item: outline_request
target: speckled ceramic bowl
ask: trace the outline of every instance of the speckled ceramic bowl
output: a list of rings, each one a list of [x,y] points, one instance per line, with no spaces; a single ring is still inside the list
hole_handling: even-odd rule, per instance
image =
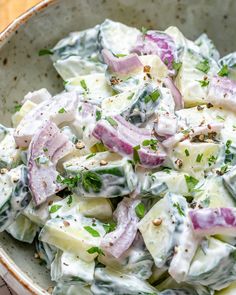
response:
[[[69,32],[87,28],[101,22],[107,17],[116,20],[139,27],[143,26],[163,29],[171,25],[176,25],[190,38],[195,38],[203,31],[207,32],[214,41],[222,54],[236,49],[235,33],[236,17],[236,0],[147,0],[121,0],[117,1],[101,0],[48,0],[41,3],[13,22],[0,36],[0,121],[6,124],[10,124],[10,114],[16,102],[20,102],[22,98],[28,91],[46,87],[50,92],[55,93],[61,89],[62,84],[48,57],[38,57],[38,51],[42,48],[49,48]],[[51,284],[48,271],[35,260],[33,247],[26,244],[16,242],[3,232],[0,236],[0,273],[12,288],[21,295],[34,294],[48,294],[47,291]],[[226,294],[236,294],[236,290]]]

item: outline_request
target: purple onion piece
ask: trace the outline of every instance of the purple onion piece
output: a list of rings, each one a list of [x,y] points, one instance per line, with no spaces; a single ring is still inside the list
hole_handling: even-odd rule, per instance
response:
[[[236,236],[236,208],[204,208],[190,211],[189,215],[191,219],[194,232],[199,236],[213,235],[220,234],[227,236]]]
[[[150,54],[153,55],[158,55],[161,59],[168,67],[169,69],[173,69],[173,62],[178,59],[177,58],[177,50],[176,46],[172,37],[167,34],[160,32],[150,30],[152,31],[149,31],[144,35],[138,37],[135,48],[132,51],[140,55]]]
[[[101,247],[106,253],[111,255],[116,258],[121,257],[124,252],[131,246],[134,240],[137,233],[137,227],[139,220],[135,212],[135,208],[140,202],[139,200],[135,200],[127,198],[124,198],[118,205],[116,211],[115,209],[114,215],[117,221],[117,226],[116,230],[110,233],[106,234],[101,243]]]
[[[184,108],[184,101],[182,96],[179,90],[175,85],[173,81],[170,77],[169,77],[164,80],[164,84],[165,84],[167,88],[169,88],[173,97],[175,104],[175,111],[179,110]]]
[[[33,196],[36,205],[39,205],[45,201],[46,199],[62,189],[63,187],[56,181],[58,174],[56,170],[56,165],[59,160],[69,153],[73,149],[73,145],[68,139],[65,135],[63,135],[54,123],[48,121],[44,125],[35,135],[32,140],[29,148],[28,155],[29,182],[29,186]]]
[[[105,49],[102,50],[102,55],[105,62],[111,70],[112,71],[117,73],[126,74],[127,74],[138,68],[144,67],[140,60],[137,54],[131,54],[127,56],[119,58],[114,56],[109,50]]]
[[[24,148],[29,146],[31,140],[34,135],[42,126],[46,121],[51,121],[58,125],[64,122],[68,122],[74,120],[76,115],[79,99],[76,93],[72,92],[68,93],[63,93],[56,96],[51,99],[46,100],[41,103],[27,114],[22,120],[17,127],[15,131],[14,137],[17,145]]]
[[[233,111],[236,111],[236,81],[234,81],[228,78],[224,77],[214,76],[211,80],[209,85],[208,94],[205,102],[209,102],[213,104],[213,105],[220,106],[228,108]]]
[[[115,116],[111,118],[114,122],[113,126],[106,120],[100,120],[95,127],[92,134],[97,139],[102,141],[104,145],[108,147],[109,149],[122,155],[128,156],[133,160],[134,150],[135,147],[140,146],[140,149],[137,150],[141,166],[149,168],[152,167],[156,167],[162,164],[166,158],[166,154],[160,150],[159,146],[157,147],[157,151],[152,150],[151,148],[142,146],[143,141],[146,140],[154,139],[151,134],[151,132],[145,129],[139,128],[126,121],[123,117],[119,116]]]

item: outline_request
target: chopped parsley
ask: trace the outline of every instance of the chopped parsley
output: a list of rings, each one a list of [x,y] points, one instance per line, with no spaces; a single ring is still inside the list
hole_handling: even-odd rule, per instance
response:
[[[135,212],[136,214],[140,219],[144,217],[146,209],[145,211],[145,207],[143,203],[139,203],[135,208]]]
[[[234,156],[235,155],[231,153],[230,148],[232,144],[232,140],[227,140],[225,147],[225,163],[229,163],[233,160]]]
[[[185,214],[179,203],[174,203],[173,205],[176,209],[177,207],[178,212],[181,216],[185,216]]]
[[[100,233],[91,227],[89,226],[84,226],[84,229],[88,232],[94,237],[100,237]]]
[[[173,61],[172,64],[173,69],[177,71],[175,72],[178,72],[182,66],[182,62],[177,62]]]
[[[200,163],[203,157],[203,152],[202,154],[198,154],[196,158],[196,162],[199,163]]]
[[[187,149],[185,149],[185,152],[184,150],[186,157],[190,156],[189,150]]]
[[[209,85],[209,80],[205,79],[206,80],[198,80],[199,84],[200,82],[201,87],[205,87]]]
[[[49,213],[54,213],[58,211],[62,206],[60,205],[54,205],[50,207]]]
[[[216,118],[217,120],[222,122],[225,121],[225,118],[221,117],[223,116],[217,115]]]
[[[126,54],[115,54],[114,56],[118,58],[121,58],[127,56]]]
[[[84,89],[87,93],[88,89],[87,85],[84,79],[80,81],[80,84],[83,89]]]
[[[219,171],[218,169],[216,172],[218,175],[222,175],[226,173],[227,171],[228,173],[228,165],[225,165],[221,167]]]
[[[118,123],[111,117],[109,116],[105,118],[109,123],[110,125],[114,127],[118,126]]]
[[[187,186],[189,192],[193,192],[196,186],[199,182],[199,180],[198,180],[192,176],[187,175],[183,175],[185,176],[185,179]]]
[[[146,35],[148,31],[148,29],[146,27],[142,26],[140,30],[143,35]]]
[[[127,100],[131,100],[133,98],[134,94],[135,93],[131,93],[127,98]]]
[[[152,139],[146,139],[148,140],[144,140],[142,143],[142,145],[146,147],[149,146],[151,149],[156,151],[157,149],[158,140]]]
[[[96,154],[97,153],[93,153],[89,154],[86,158],[87,159],[89,159],[95,156]]]
[[[57,112],[61,114],[66,112],[65,108],[62,108]]]
[[[91,171],[84,171],[82,174],[82,185],[85,191],[89,193],[90,187],[94,193],[99,193],[102,187],[102,180],[100,176],[96,173]]]
[[[197,69],[205,73],[206,75],[210,69],[209,61],[206,59],[205,60],[200,62],[196,65],[196,69]]]
[[[102,115],[101,111],[97,110],[96,111],[96,121],[99,121],[101,119]]]
[[[223,65],[223,66],[218,73],[218,75],[222,77],[230,75],[229,74],[229,70],[227,65]]]
[[[67,203],[67,204],[70,208],[71,203],[72,205],[73,199],[72,195],[71,194],[68,198]]]
[[[14,111],[16,112],[20,111],[20,110],[22,106],[20,104],[16,104],[14,107]]]
[[[52,55],[53,53],[51,50],[47,49],[41,49],[40,51],[39,49],[38,55],[41,56],[48,55]]]
[[[90,254],[96,254],[94,253],[100,254],[105,256],[105,255],[101,248],[97,247],[92,247],[90,248],[86,251]]]
[[[78,182],[81,181],[82,176],[80,175],[82,174],[77,174],[76,176],[67,178],[62,178],[59,174],[57,177],[57,182],[60,183],[65,184],[68,188],[72,189],[72,188],[76,187]]]
[[[78,109],[80,113],[82,109],[82,106],[81,105]]]
[[[213,154],[212,156],[208,158],[208,165],[210,166],[215,164],[217,160],[217,156],[216,158]]]
[[[136,145],[138,146],[133,147],[133,160],[135,164],[138,163],[140,163],[140,158],[138,152],[139,148],[140,150],[140,145]]]
[[[44,152],[48,152],[48,148],[44,147],[43,150]]]
[[[157,101],[160,96],[160,94],[158,90],[156,90],[154,91],[148,95],[144,98],[144,101],[146,104],[151,101],[153,102]]]
[[[103,224],[104,230],[105,228],[106,233],[109,233],[115,230],[116,226],[116,223],[112,222],[113,223],[109,223]]]

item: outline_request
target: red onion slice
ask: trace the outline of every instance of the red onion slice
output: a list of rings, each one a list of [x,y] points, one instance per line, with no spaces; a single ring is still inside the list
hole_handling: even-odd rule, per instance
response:
[[[45,201],[46,199],[62,189],[63,188],[56,180],[58,173],[56,170],[56,165],[59,159],[63,158],[66,155],[73,149],[73,145],[66,136],[62,134],[55,124],[51,122],[46,122],[44,126],[36,133],[31,142],[28,153],[29,185],[31,191],[36,205],[39,205]]]
[[[236,208],[204,208],[190,211],[189,214],[191,219],[194,232],[199,236],[213,235],[220,234],[227,236],[236,236]]]
[[[173,97],[175,104],[175,111],[179,110],[184,108],[184,101],[182,96],[180,92],[176,86],[175,85],[172,79],[168,77],[164,80],[164,84],[165,84],[167,88],[169,88]]]
[[[143,65],[139,59],[138,55],[136,54],[131,54],[127,56],[119,58],[114,56],[109,50],[105,49],[102,50],[102,55],[104,59],[105,62],[113,72],[124,74],[127,74],[132,71],[138,68],[143,67]]]
[[[114,215],[117,221],[117,226],[116,230],[112,232],[107,234],[103,239],[101,243],[101,248],[107,253],[115,257],[115,258],[119,258],[132,244],[134,240],[137,233],[137,227],[139,220],[135,212],[135,208],[140,202],[139,200],[135,200],[127,198],[124,198],[118,205]]]

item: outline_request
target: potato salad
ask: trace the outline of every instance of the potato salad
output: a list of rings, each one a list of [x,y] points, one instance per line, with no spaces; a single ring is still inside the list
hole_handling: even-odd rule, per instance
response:
[[[0,230],[5,231],[16,240],[35,245],[35,258],[49,269],[54,287],[53,295],[206,295],[227,294],[236,278],[236,52],[222,57],[212,42],[204,32],[195,42],[188,39],[173,25],[164,31],[144,28],[138,29],[108,19],[92,28],[71,33],[50,49],[41,49],[38,54],[43,58],[50,58],[64,85],[64,91],[53,96],[45,89],[34,89],[23,98],[21,105],[12,117],[12,127],[0,126]]]

